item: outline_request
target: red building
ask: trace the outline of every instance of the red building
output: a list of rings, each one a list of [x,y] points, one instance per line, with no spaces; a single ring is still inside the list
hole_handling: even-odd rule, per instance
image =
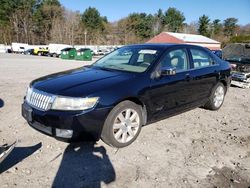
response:
[[[189,44],[202,46],[210,49],[211,50],[217,50],[221,49],[221,43],[217,41],[211,39],[207,37],[200,35],[191,34],[179,33],[165,32],[163,32],[149,40],[147,43],[170,43],[185,44]]]

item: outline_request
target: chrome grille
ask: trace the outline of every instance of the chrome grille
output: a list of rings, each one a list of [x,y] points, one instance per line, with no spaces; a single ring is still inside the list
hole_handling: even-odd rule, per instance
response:
[[[53,95],[31,88],[28,88],[27,92],[26,99],[25,99],[28,104],[37,109],[45,111],[50,109],[51,108],[51,104],[53,101]]]

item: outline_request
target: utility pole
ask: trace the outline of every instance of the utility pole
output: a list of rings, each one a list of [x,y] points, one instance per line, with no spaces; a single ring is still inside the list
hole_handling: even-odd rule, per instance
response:
[[[85,48],[87,44],[87,31],[86,28],[84,32],[85,40]]]

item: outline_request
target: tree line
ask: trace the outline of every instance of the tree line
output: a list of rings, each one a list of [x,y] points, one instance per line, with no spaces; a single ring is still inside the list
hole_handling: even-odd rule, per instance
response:
[[[62,6],[58,0],[0,0],[0,43],[9,44],[12,42],[19,42],[33,44],[64,43],[74,45],[87,43],[88,45],[93,44],[97,45],[106,44],[110,45],[117,44],[141,43],[146,41],[163,31],[176,32],[182,32],[207,36],[225,43],[231,41],[245,40],[250,34],[250,25],[242,26],[238,26],[238,20],[232,17],[224,20],[215,19],[211,20],[208,16],[204,15],[200,16],[197,22],[185,23],[185,17],[183,13],[175,8],[169,8],[165,11],[160,8],[155,14],[137,13],[131,13],[126,17],[114,22],[109,22],[107,17],[101,15],[97,9],[92,7],[85,9],[83,13],[76,11],[69,10]]]

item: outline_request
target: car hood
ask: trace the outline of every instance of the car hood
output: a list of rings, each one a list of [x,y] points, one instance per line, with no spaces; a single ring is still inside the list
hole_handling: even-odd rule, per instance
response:
[[[106,89],[113,85],[121,83],[133,77],[131,73],[127,73],[118,71],[113,71],[97,69],[92,68],[82,67],[82,68],[61,72],[46,76],[39,78],[35,80],[31,83],[31,87],[32,87],[38,90],[52,94],[65,96],[76,97],[82,97],[90,95],[96,91]]]

